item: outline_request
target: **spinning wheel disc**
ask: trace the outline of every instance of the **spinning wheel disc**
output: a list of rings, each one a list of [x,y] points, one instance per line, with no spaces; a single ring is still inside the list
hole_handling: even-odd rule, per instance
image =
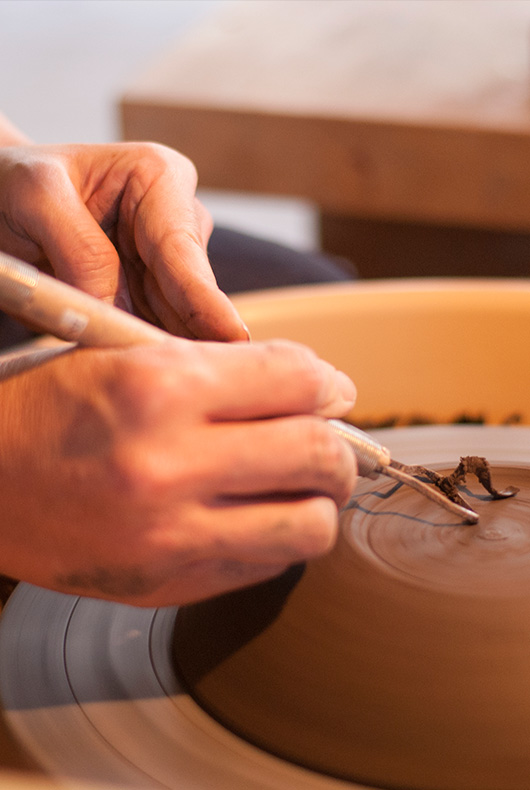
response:
[[[399,787],[399,780],[388,774],[383,780],[361,767],[354,776],[332,777],[333,768],[304,768],[284,758],[287,750],[277,749],[283,759],[259,748],[275,749],[259,734],[249,734],[249,741],[225,728],[223,711],[216,708],[215,685],[213,698],[204,693],[204,707],[213,711],[215,719],[183,688],[174,667],[174,652],[183,658],[183,666],[193,658],[194,634],[179,627],[177,609],[146,610],[59,594],[20,584],[10,600],[0,622],[0,689],[6,722],[34,759],[53,777],[126,784],[131,787],[182,788],[189,790],[330,790],[374,786]],[[412,590],[427,592],[432,599],[474,595],[479,608],[483,603],[483,577],[469,565],[463,590],[440,569],[440,557],[447,549],[447,518],[443,510],[436,514],[446,538],[433,542],[422,539],[432,518],[431,503],[401,489],[387,496],[390,483],[382,479],[360,482],[351,508],[343,515],[342,552],[354,540],[356,557],[386,580],[397,578]],[[514,524],[498,523],[486,513],[499,504],[472,499],[480,505],[481,525],[490,535],[479,539],[491,556],[500,545],[515,570],[515,581],[505,583],[502,572],[488,593],[489,605],[501,606],[514,596],[530,601],[530,516],[530,428],[445,427],[439,426],[379,432],[379,437],[400,461],[452,469],[461,455],[483,455],[515,485],[510,469],[523,480],[526,493],[513,501]],[[347,712],[361,734],[370,724],[371,710],[361,708]],[[470,535],[466,531],[455,524],[449,527],[452,535]],[[316,707],[323,685],[310,691]],[[421,787],[422,766],[415,770],[415,786]],[[241,682],[244,696],[248,679],[236,677],[236,685]],[[375,519],[383,526],[376,534],[370,526]],[[278,710],[278,732],[282,732],[282,710]],[[406,705],[406,700],[397,693],[394,702]],[[395,717],[395,703],[384,702]],[[521,639],[530,643],[530,626]],[[404,527],[395,528],[395,513]],[[196,688],[193,696],[201,698],[201,688]],[[330,663],[327,674],[337,671]],[[456,558],[466,555],[457,548]],[[514,782],[509,787],[524,787]]]
[[[0,685],[6,718],[21,740],[46,771],[57,778],[72,777],[94,782],[113,782],[141,788],[150,787],[192,790],[250,788],[269,790],[287,787],[335,788],[336,784],[284,763],[248,745],[214,722],[194,703],[179,684],[169,660],[176,611],[171,609],[139,609],[93,600],[67,596],[20,584],[4,612],[0,638]]]

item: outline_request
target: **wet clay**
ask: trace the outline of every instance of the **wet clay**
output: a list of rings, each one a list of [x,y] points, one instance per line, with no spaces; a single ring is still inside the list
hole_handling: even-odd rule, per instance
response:
[[[262,585],[181,609],[176,620],[175,663],[195,699],[224,725],[265,750],[319,772],[373,787],[425,790],[527,790],[530,776],[530,468],[492,464],[493,483],[500,489],[513,485],[521,489],[514,498],[495,501],[471,479],[463,493],[480,516],[479,524],[468,527],[414,491],[381,478],[360,483],[351,505],[342,515],[339,540],[330,554]]]

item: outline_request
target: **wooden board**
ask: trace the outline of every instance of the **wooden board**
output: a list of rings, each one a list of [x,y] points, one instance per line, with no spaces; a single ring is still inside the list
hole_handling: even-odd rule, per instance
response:
[[[530,2],[524,0],[282,0],[256,0],[231,3],[180,42],[130,87],[121,100],[124,139],[153,139],[178,148],[196,161],[202,186],[309,198],[328,213],[405,221],[428,222],[514,230],[530,230],[530,84],[529,54]]]

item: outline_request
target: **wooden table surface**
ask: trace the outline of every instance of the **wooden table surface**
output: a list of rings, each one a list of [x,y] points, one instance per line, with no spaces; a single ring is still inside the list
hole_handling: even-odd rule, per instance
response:
[[[446,259],[454,256],[455,241],[465,250],[469,264],[474,249],[481,274],[489,273],[484,257],[497,250],[499,261],[506,253],[504,242],[517,262],[515,272],[504,268],[502,274],[527,274],[527,243],[530,232],[530,2],[526,0],[251,0],[240,0],[223,7],[183,39],[129,88],[120,101],[124,139],[155,139],[185,152],[198,166],[201,186],[266,194],[297,196],[314,201],[322,213],[324,243],[328,248],[356,242],[362,247],[363,227],[371,239],[392,244],[412,231],[412,249],[427,233],[436,248],[448,244]],[[461,264],[447,274],[475,273],[461,270]]]

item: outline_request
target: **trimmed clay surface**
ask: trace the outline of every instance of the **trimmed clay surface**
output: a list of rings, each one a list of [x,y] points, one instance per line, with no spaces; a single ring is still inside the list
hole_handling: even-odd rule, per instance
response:
[[[384,479],[361,482],[351,506],[342,516],[340,540],[331,554],[265,584],[179,610],[175,644],[176,664],[196,699],[227,727],[272,753],[324,773],[377,787],[423,790],[527,790],[530,776],[530,468],[492,464],[493,482],[500,489],[512,484],[521,488],[516,498],[494,501],[470,478],[464,495],[481,516],[478,526],[466,526],[415,492]]]

